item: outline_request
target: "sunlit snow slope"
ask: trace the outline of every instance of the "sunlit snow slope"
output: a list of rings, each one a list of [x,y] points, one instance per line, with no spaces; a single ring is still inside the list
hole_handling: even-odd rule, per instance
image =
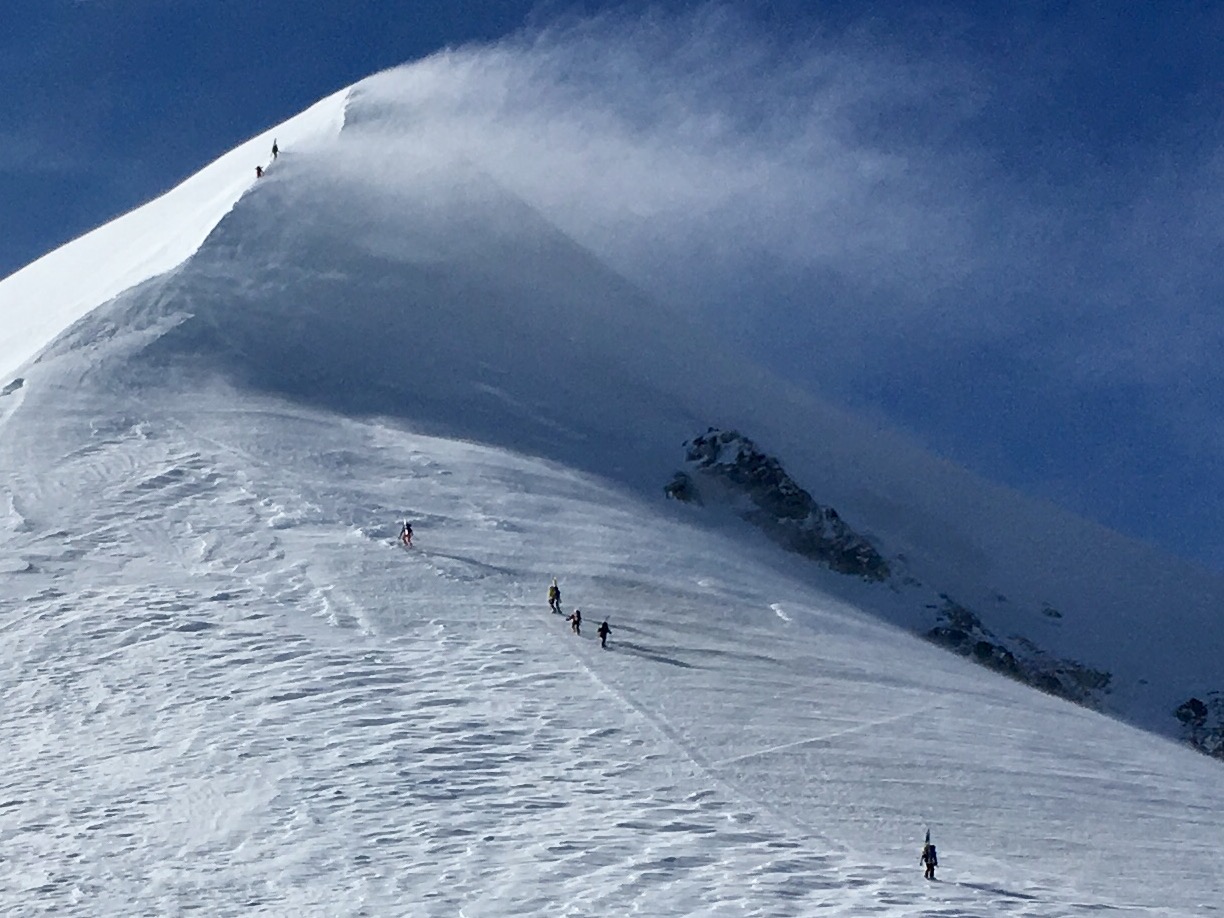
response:
[[[0,283],[0,365],[23,380],[0,399],[0,679],[7,703],[0,808],[5,857],[0,909],[16,914],[415,915],[1208,915],[1221,911],[1220,765],[1161,738],[999,678],[881,621],[894,600],[789,558],[746,530],[660,498],[683,441],[712,423],[740,427],[784,456],[795,475],[931,578],[954,578],[959,589],[1026,591],[1070,609],[1062,640],[1078,652],[1106,654],[1132,677],[1125,713],[1143,723],[1182,688],[1214,674],[1207,650],[1170,632],[1218,598],[1211,581],[1179,571],[1164,583],[1141,550],[1052,510],[1023,504],[768,379],[608,268],[487,167],[479,142],[458,157],[441,109],[400,101],[413,70],[382,75],[266,134],[170,194]],[[586,620],[580,636],[546,608],[543,592],[552,575]],[[1151,584],[1188,596],[1158,627],[1142,624]],[[1042,568],[1067,543],[1105,564],[1088,573]],[[917,848],[928,825],[942,853],[939,883],[922,881]],[[92,287],[93,238],[127,256]],[[257,183],[251,176],[273,134],[284,152]],[[1124,578],[1109,609],[1089,605],[1108,576]],[[406,551],[394,539],[400,518],[415,521],[418,546]],[[604,617],[614,630],[607,651],[591,636]],[[149,258],[150,227],[174,245]]]
[[[254,166],[265,162],[274,139],[308,148],[321,139],[336,136],[342,123],[346,92],[329,97],[284,124],[241,145],[172,191],[109,225],[81,237],[4,280],[0,287],[0,376],[9,375],[70,324],[110,298],[151,277],[174,268],[192,254],[255,178]]]

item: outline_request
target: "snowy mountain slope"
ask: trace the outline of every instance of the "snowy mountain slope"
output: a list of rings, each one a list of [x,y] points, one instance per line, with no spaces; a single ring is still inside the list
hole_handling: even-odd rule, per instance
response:
[[[90,391],[29,390],[41,436],[6,436],[0,454],[23,515],[4,545],[29,565],[4,579],[6,718],[3,827],[9,866],[0,901],[17,913],[30,901],[69,914],[156,914],[201,908],[212,914],[383,914],[964,915],[1211,914],[1219,888],[1219,766],[1184,749],[982,672],[772,570],[774,551],[693,528],[681,513],[541,460],[226,391]],[[587,634],[575,638],[544,605],[541,586],[559,572],[567,601],[587,610]],[[943,851],[942,883],[928,888],[917,876],[915,841],[929,822]],[[393,544],[398,513],[417,520],[418,549]],[[588,631],[605,615],[614,627],[610,651],[601,651]]]
[[[1109,709],[1166,733],[1178,728],[1171,711],[1188,698],[1218,688],[1217,611],[1224,593],[1222,581],[1049,506],[1025,501],[766,377],[753,367],[716,355],[722,345],[631,286],[557,231],[534,206],[488,178],[498,151],[480,145],[466,98],[453,100],[454,114],[421,93],[439,93],[437,62],[380,75],[333,97],[271,132],[288,151],[249,198],[233,204],[254,182],[242,159],[266,158],[267,135],[254,139],[167,196],[0,282],[0,326],[21,330],[0,352],[10,365],[29,357],[57,330],[124,284],[143,282],[181,257],[207,232],[210,240],[184,272],[149,281],[157,290],[92,316],[86,338],[105,322],[128,334],[147,327],[154,338],[185,315],[196,317],[152,349],[210,353],[195,360],[255,386],[339,408],[404,416],[426,429],[530,451],[645,487],[659,487],[680,463],[680,444],[712,423],[743,429],[775,453],[823,500],[880,541],[885,554],[904,556],[913,575],[978,612],[999,634],[1012,634],[1114,676]],[[109,252],[110,274],[96,276],[99,248]],[[892,620],[917,625],[902,607]]]
[[[905,556],[910,573],[977,611],[998,633],[1030,639],[1057,656],[1073,658],[1115,677],[1108,708],[1165,733],[1178,728],[1171,711],[1188,697],[1219,689],[1221,672],[1213,650],[1223,639],[1218,611],[1224,603],[1224,578],[1180,561],[1043,502],[1020,499],[914,447],[909,442],[810,398],[783,391],[774,381],[738,379],[739,370],[731,369],[733,395],[749,397],[746,410],[724,391],[708,393],[714,406],[682,433],[666,470],[652,481],[660,487],[680,463],[680,444],[712,425],[742,430],[784,461],[787,468],[821,500],[882,541],[886,553]],[[588,200],[572,186],[607,181],[614,156],[650,155],[648,150],[588,151],[581,149],[583,121],[625,117],[630,123],[613,137],[633,136],[632,113],[524,103],[533,90],[532,74],[493,55],[439,55],[420,64],[383,73],[354,88],[348,119],[350,139],[365,137],[384,152],[405,147],[447,169],[457,160],[479,169],[559,226],[582,228],[574,202]],[[683,176],[668,173],[650,185],[650,193],[625,188],[625,206],[632,208],[687,195]],[[653,363],[653,383],[665,366],[686,367],[658,388],[674,391],[688,379],[693,360],[678,363],[667,355]],[[589,226],[581,238],[622,257],[626,245]],[[544,80],[551,91],[585,100],[583,88]],[[396,179],[395,170],[369,169],[380,189]],[[505,76],[506,84],[491,91],[490,74]],[[539,110],[556,114],[557,123],[539,122]],[[569,152],[569,160],[555,153],[553,144]],[[420,192],[415,176],[405,178]]]
[[[392,74],[375,78],[351,91],[340,137],[302,152],[289,146],[264,180],[231,209],[189,263],[91,315],[61,346],[92,342],[105,331],[129,336],[141,359],[126,363],[123,373],[197,372],[327,409],[402,417],[422,430],[525,451],[650,490],[661,488],[683,459],[681,444],[711,423],[743,429],[785,459],[786,467],[923,582],[973,609],[993,630],[1111,675],[1107,709],[1169,735],[1180,729],[1172,711],[1184,701],[1220,686],[1216,656],[1224,582],[1052,507],[1020,499],[774,380],[726,353],[713,330],[697,328],[621,278],[559,231],[531,204],[495,183],[474,156],[451,160],[457,141],[441,126],[422,136],[412,101],[399,102],[382,87]],[[931,623],[913,613],[933,596],[894,596],[859,597],[896,622],[925,630]]]
[[[1213,582],[1190,572],[1165,620],[1199,627],[1189,638],[1143,625],[1159,559],[971,479],[720,354],[716,340],[628,284],[470,158],[442,162],[405,107],[354,91],[339,137],[294,147],[281,127],[282,157],[215,225],[190,258],[93,310],[21,371],[26,384],[0,400],[0,611],[11,650],[0,671],[11,705],[0,826],[12,854],[0,901],[15,912],[34,900],[70,913],[567,914],[952,915],[1211,914],[1220,893],[1220,768],[1186,749],[1000,679],[878,620],[905,620],[905,598],[798,564],[762,539],[660,499],[683,442],[710,422],[740,425],[777,449],[805,482],[931,580],[1065,605],[1062,638],[1153,677],[1124,700],[1135,718],[1215,668],[1194,646],[1211,641]],[[551,575],[586,613],[586,634],[575,638],[543,605]],[[917,883],[916,843],[929,823],[945,859],[942,885]],[[1040,563],[1069,544],[1095,564],[1044,579]],[[1074,605],[1114,579],[1118,608]],[[397,518],[417,521],[418,551],[394,545]],[[601,651],[588,634],[605,614],[613,625],[612,651]],[[141,236],[132,214],[105,229],[116,241]]]

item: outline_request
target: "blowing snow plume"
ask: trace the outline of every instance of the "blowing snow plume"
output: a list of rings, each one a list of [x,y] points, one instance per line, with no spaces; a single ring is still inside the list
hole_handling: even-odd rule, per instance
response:
[[[1222,240],[1205,216],[1224,189],[1210,144],[1159,136],[1095,154],[1075,119],[1089,101],[1072,97],[1056,36],[1005,70],[955,22],[918,17],[891,28],[876,21],[781,36],[723,5],[684,16],[609,17],[547,29],[491,47],[448,52],[366,82],[354,96],[353,123],[395,110],[395,129],[413,137],[423,156],[480,169],[655,298],[738,337],[750,354],[793,381],[906,429],[954,461],[1138,536],[1158,539],[1180,554],[1211,560],[1224,506],[1202,496],[1224,453],[1215,407],[1224,398],[1211,357],[1222,343],[1214,306],[1222,292],[1210,253]]]
[[[923,270],[958,273],[957,259],[939,255],[940,226],[954,225],[927,190],[939,184],[896,157],[855,143],[850,112],[914,77],[824,45],[783,46],[745,37],[745,24],[723,10],[683,19],[600,19],[485,48],[447,52],[362,82],[348,94],[339,143],[287,152],[224,220],[192,263],[143,292],[125,329],[148,325],[159,308],[181,326],[147,354],[175,348],[252,385],[356,411],[395,413],[438,422],[458,404],[466,419],[516,417],[525,443],[578,441],[618,423],[593,411],[601,401],[583,382],[598,379],[601,390],[628,393],[640,387],[680,394],[670,420],[639,418],[645,441],[679,443],[709,420],[746,427],[758,407],[747,383],[758,371],[718,353],[700,327],[772,327],[789,318],[776,289],[812,260],[839,260],[875,285],[900,271],[909,285],[916,277],[889,252],[922,252]],[[589,416],[591,430],[559,430],[546,405],[569,401]],[[422,413],[421,393],[431,388],[447,396]],[[403,284],[388,280],[387,264],[405,269]]]
[[[878,51],[825,41],[783,43],[763,36],[729,10],[721,9],[683,19],[601,19],[485,48],[444,53],[364,82],[355,93],[348,124],[389,125],[416,138],[424,154],[445,163],[469,162],[533,206],[616,268],[667,300],[679,301],[701,318],[786,314],[778,295],[799,271],[828,270],[855,286],[926,293],[958,282],[970,268],[971,164],[864,138],[861,121],[904,111],[927,110],[967,91],[939,68],[902,65]],[[837,308],[815,296],[809,306],[828,318]],[[762,290],[757,286],[775,273],[783,276]]]

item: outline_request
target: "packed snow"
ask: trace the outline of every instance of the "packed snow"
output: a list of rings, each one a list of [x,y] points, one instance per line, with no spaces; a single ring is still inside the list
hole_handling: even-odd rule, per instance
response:
[[[742,363],[713,329],[695,328],[560,231],[541,208],[495,179],[469,123],[455,136],[437,107],[464,103],[407,94],[413,70],[379,76],[256,138],[171,193],[0,282],[0,621],[7,639],[0,674],[7,703],[0,774],[1,912],[84,915],[949,916],[1213,915],[1224,911],[1224,768],[1155,732],[1176,695],[1217,676],[1219,584],[1104,531],[986,485]],[[719,514],[662,499],[685,440],[714,423],[739,427],[778,450],[801,480],[929,578],[966,593],[1002,589],[1064,608],[1052,647],[1108,659],[1120,675],[1124,722],[1045,696],[929,645],[905,629],[893,595],[811,566]],[[583,610],[581,634],[547,608],[546,588],[555,575],[565,611]],[[937,881],[925,881],[917,858],[928,827],[941,855]],[[411,549],[396,539],[404,519],[417,531]]]

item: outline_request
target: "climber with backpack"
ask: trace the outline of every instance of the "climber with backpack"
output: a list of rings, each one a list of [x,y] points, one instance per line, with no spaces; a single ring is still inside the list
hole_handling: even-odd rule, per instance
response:
[[[935,879],[935,869],[938,865],[938,861],[936,847],[930,842],[930,832],[928,828],[926,833],[925,842],[920,857],[920,864],[925,865],[925,871],[924,875],[925,879],[931,880]]]

